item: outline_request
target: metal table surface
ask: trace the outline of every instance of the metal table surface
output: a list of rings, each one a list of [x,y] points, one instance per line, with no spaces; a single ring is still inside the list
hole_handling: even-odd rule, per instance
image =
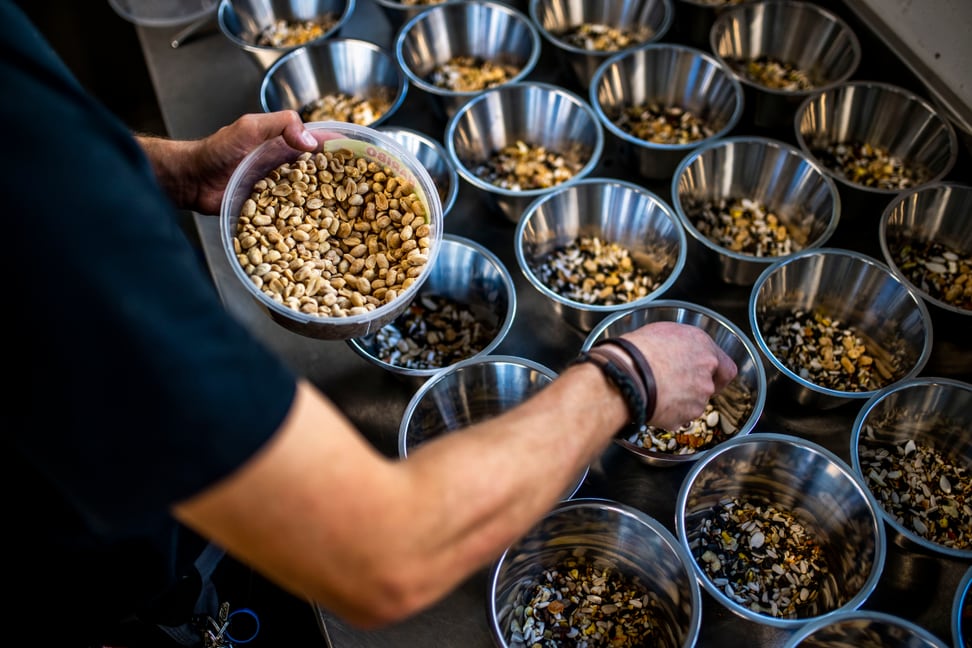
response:
[[[280,327],[247,295],[234,276],[219,243],[218,217],[192,214],[216,286],[229,311],[335,401],[376,447],[389,456],[396,456],[399,420],[414,387],[364,361],[345,342],[308,339]],[[179,28],[136,27],[169,135],[178,139],[206,136],[243,113],[260,111],[258,92],[262,72],[250,58],[213,28],[173,50],[169,43]],[[585,335],[566,326],[540,298],[517,269],[512,242],[515,225],[491,209],[475,189],[463,183],[456,204],[445,220],[445,231],[471,238],[491,248],[509,268],[516,284],[518,303],[513,328],[496,353],[525,356],[560,372],[580,348]],[[362,648],[426,646],[493,647],[486,616],[486,570],[481,570],[440,603],[405,622],[377,631],[360,631],[311,603],[325,642],[337,648]],[[861,608],[883,611],[913,620],[951,645],[950,612],[956,589],[969,563],[916,552],[889,530],[888,556],[877,589]],[[674,534],[674,503],[685,469],[651,469],[612,445],[593,466],[579,495],[607,497],[638,507],[667,525]],[[757,431],[790,433],[821,443],[849,462],[849,435],[860,405],[852,404],[828,411],[804,410],[770,391]],[[750,290],[746,287],[719,285],[704,262],[690,256],[683,276],[664,297],[697,302],[724,314],[749,332],[745,311]],[[699,646],[780,646],[789,632],[745,621],[724,609],[703,590],[704,605]],[[853,25],[866,52],[856,78],[893,82],[925,95],[924,88],[887,46],[837,0],[831,8]],[[922,375],[971,379],[972,347],[966,325],[935,315],[933,354]],[[880,214],[845,214],[830,244],[859,250],[879,258],[877,223]],[[374,0],[357,0],[356,9],[341,35],[366,39],[391,48],[394,34]],[[429,111],[424,95],[410,87],[404,104],[388,123],[410,127],[442,140],[446,124]],[[641,184],[670,202],[669,180],[654,181],[632,176],[614,156],[613,141],[607,136],[603,161],[591,176],[621,177]],[[540,62],[530,79],[561,84],[586,98],[586,89],[572,86],[545,45]],[[965,149],[947,179],[969,183],[972,164]],[[733,134],[763,134],[795,144],[793,133],[759,132],[745,116]]]

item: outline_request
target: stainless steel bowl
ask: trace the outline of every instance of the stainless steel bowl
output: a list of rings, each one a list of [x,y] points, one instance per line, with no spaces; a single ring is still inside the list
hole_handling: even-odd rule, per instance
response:
[[[741,85],[729,68],[710,54],[694,48],[668,43],[651,43],[644,46],[614,55],[598,66],[590,85],[590,101],[600,122],[615,142],[622,160],[629,163],[648,179],[669,178],[686,154],[708,141],[727,135],[738,123],[743,113],[744,93]],[[658,143],[634,136],[615,123],[623,110],[651,102],[663,108],[677,108],[691,113],[711,131],[711,135],[683,143]]]
[[[448,155],[460,176],[486,200],[490,207],[504,215],[510,222],[518,223],[526,207],[534,200],[589,175],[600,161],[604,145],[604,134],[593,109],[579,96],[559,86],[536,82],[523,82],[500,86],[484,91],[464,104],[448,121],[444,138]],[[562,183],[526,189],[507,188],[478,175],[476,170],[499,152],[519,144],[545,149],[546,155],[558,155],[576,166],[571,177]]]
[[[768,381],[770,388],[778,388],[801,405],[823,409],[829,409],[853,401],[863,402],[884,388],[915,376],[924,368],[932,351],[932,324],[928,310],[919,296],[891,273],[886,265],[864,254],[837,248],[820,248],[799,252],[768,267],[755,281],[748,302],[748,317],[754,341],[769,364]],[[801,375],[801,368],[790,366],[773,351],[769,337],[779,321],[798,313],[823,316],[850,329],[863,340],[867,355],[888,372],[889,378],[882,380],[877,373],[874,381],[883,383],[878,388],[836,389],[816,383]]]
[[[972,598],[969,594],[972,587],[972,567],[968,568],[960,582],[954,595],[951,613],[951,631],[953,642],[952,648],[967,648],[969,644],[969,638],[972,632]]]
[[[564,321],[580,331],[588,332],[607,315],[644,305],[662,295],[675,284],[685,264],[686,236],[670,207],[656,195],[639,185],[611,178],[587,178],[553,189],[530,205],[519,222],[513,239],[518,267],[532,286]],[[642,297],[633,300],[619,299],[612,305],[591,296],[590,302],[559,292],[540,277],[541,262],[552,253],[578,241],[581,237],[597,238],[604,247],[613,244],[624,250],[637,267],[647,269],[659,285]],[[579,266],[574,270],[580,277],[585,271]],[[608,268],[606,260],[601,268]]]
[[[283,55],[300,45],[276,47],[258,44],[259,38],[264,31],[277,25],[279,21],[298,22],[327,20],[334,23],[319,36],[303,45],[339,36],[342,29],[354,11],[356,0],[220,0],[217,10],[217,22],[221,33],[232,43],[248,55],[261,69],[266,70]]]
[[[442,203],[443,217],[447,216],[455,203],[458,195],[459,185],[459,177],[442,144],[434,138],[413,129],[397,126],[382,125],[377,129],[390,136],[416,157],[429,173],[438,191]]]
[[[417,389],[407,404],[399,427],[398,450],[400,458],[404,459],[431,440],[497,416],[515,407],[550,384],[557,374],[547,367],[529,359],[515,356],[482,354],[454,364],[434,374]],[[577,493],[587,476],[588,469],[584,469],[563,495],[563,499],[570,499]]]
[[[797,145],[836,179],[841,190],[844,206],[844,217],[856,218],[879,217],[887,202],[903,190],[941,180],[954,167],[958,151],[957,135],[950,122],[938,112],[930,102],[902,88],[890,84],[866,81],[852,81],[810,94],[795,111],[794,124]],[[857,143],[864,144],[876,150],[883,151],[900,162],[903,167],[919,175],[913,187],[893,188],[872,187],[848,177],[833,164],[828,165],[827,149],[839,145],[852,145]]]
[[[867,610],[853,610],[830,615],[807,624],[798,630],[787,639],[783,648],[833,648],[837,646],[852,646],[859,648],[950,648],[928,630],[909,620],[883,612]]]
[[[260,88],[260,99],[263,110],[269,112],[287,109],[294,110],[304,115],[304,109],[326,96],[344,96],[350,98],[348,112],[350,119],[333,119],[352,122],[362,126],[376,127],[392,116],[402,106],[409,84],[389,51],[369,41],[346,38],[330,38],[297,48],[280,57],[265,73]],[[371,101],[374,105],[371,110],[362,110],[360,116],[351,110],[352,106],[359,105],[363,99]],[[375,114],[373,108],[379,105],[388,106],[379,114]]]
[[[674,210],[690,237],[690,261],[693,252],[701,255],[705,261],[714,261],[723,282],[740,285],[752,285],[758,275],[770,265],[790,254],[756,254],[750,246],[741,245],[737,250],[726,244],[725,237],[737,231],[745,233],[752,231],[737,221],[713,233],[718,224],[706,222],[703,212],[706,205],[733,202],[742,199],[754,201],[779,219],[779,224],[786,228],[793,252],[820,247],[826,244],[837,228],[841,212],[840,194],[834,181],[802,151],[783,142],[758,136],[738,136],[717,139],[703,145],[685,157],[674,172],[671,193]]]
[[[516,311],[517,297],[512,277],[502,261],[492,252],[473,240],[446,233],[441,242],[439,254],[434,265],[426,269],[426,281],[414,295],[415,306],[421,306],[423,297],[447,298],[459,304],[466,306],[486,332],[492,331],[492,336],[480,350],[449,363],[490,354],[501,344],[512,326]],[[388,342],[380,337],[395,330],[403,337],[415,338],[419,336],[399,326],[395,320],[385,325],[394,328],[383,331],[377,329],[366,335],[348,339],[349,346],[359,355],[375,365],[414,384],[420,384],[445,367],[433,354],[431,361],[424,355],[415,359],[402,355],[386,355],[381,352],[388,349]],[[417,348],[429,353],[423,338]],[[470,332],[473,326],[467,322],[465,329]],[[429,307],[428,314],[436,312]],[[449,357],[458,352],[450,351]]]
[[[543,38],[552,45],[561,65],[578,85],[587,90],[597,67],[609,57],[619,52],[661,40],[667,33],[674,17],[673,0],[602,0],[598,3],[579,0],[531,0],[529,8],[530,16]],[[592,36],[588,45],[579,45],[565,38],[565,32],[587,26]],[[609,39],[609,30],[625,35],[629,44],[619,45],[617,39]],[[603,39],[610,49],[605,45],[598,46],[599,39]]]
[[[972,384],[944,378],[916,377],[880,391],[865,402],[855,420],[850,439],[850,449],[853,468],[869,489],[885,521],[909,549],[968,561],[972,559],[972,471]],[[952,539],[939,531],[944,528],[957,533]]]
[[[854,32],[847,23],[831,12],[812,3],[792,0],[766,0],[731,6],[722,11],[714,21],[710,34],[710,50],[734,72],[746,91],[745,102],[757,127],[780,128],[790,125],[797,106],[812,92],[831,87],[850,78],[856,71],[861,59],[861,46]],[[767,60],[791,67],[802,73],[811,87],[804,89],[787,89],[771,85],[749,73],[749,68],[753,63]]]
[[[696,644],[701,624],[702,602],[699,584],[693,575],[690,556],[663,524],[638,509],[611,500],[585,498],[563,502],[550,512],[521,539],[506,550],[490,570],[487,596],[489,628],[497,647],[512,648],[537,645],[523,639],[523,630],[519,622],[523,604],[530,599],[533,586],[545,583],[545,572],[564,564],[568,559],[583,560],[596,574],[609,570],[630,582],[636,579],[647,592],[648,601],[644,601],[656,626],[651,645],[661,648],[690,648]],[[578,610],[573,616],[575,623],[588,616]],[[599,645],[609,644],[606,639]]]
[[[668,321],[691,325],[704,330],[735,363],[738,370],[737,376],[724,391],[713,399],[713,403],[733,432],[727,436],[733,438],[746,435],[753,431],[762,414],[766,398],[766,375],[757,347],[742,330],[724,316],[706,307],[678,300],[660,300],[631,310],[613,313],[605,318],[590,331],[582,346],[582,351],[586,351],[599,341],[619,336],[653,322]],[[685,466],[698,461],[719,444],[694,452],[682,454],[645,447],[637,442],[637,430],[631,430],[627,435],[616,438],[614,442],[648,465],[659,467]],[[748,402],[748,410],[743,404]]]
[[[693,558],[692,565],[704,588],[721,606],[750,622],[793,631],[811,622],[858,608],[874,590],[881,576],[887,551],[884,526],[876,507],[851,467],[828,449],[796,436],[762,432],[727,440],[693,465],[680,486],[676,506],[676,531],[680,542]],[[795,571],[797,586],[788,594],[782,586],[779,591],[796,604],[790,611],[784,598],[774,599],[782,610],[774,614],[767,605],[754,609],[727,592],[742,594],[750,590],[746,583],[732,581],[757,574],[769,576],[773,559],[768,553],[778,540],[791,543],[789,559],[804,558],[815,545],[820,553],[814,564],[819,573]],[[726,504],[734,502],[740,519],[757,507],[764,513],[751,513],[756,520],[771,512],[778,513],[773,523],[759,524],[739,530],[730,518],[725,523],[724,534],[710,544],[702,540],[712,535],[702,531],[723,520]],[[716,583],[709,572],[722,574],[728,583]],[[760,585],[777,589],[775,584],[763,581]],[[774,530],[773,524],[785,525],[785,529]],[[807,536],[801,535],[796,525],[802,526]],[[739,542],[733,550],[731,540]],[[808,596],[800,597],[804,587]],[[783,583],[793,583],[783,576]]]
[[[468,100],[481,94],[482,90],[455,90],[436,85],[431,78],[437,67],[450,62],[454,57],[463,56],[479,61],[517,67],[518,71],[496,87],[524,80],[536,67],[541,51],[541,37],[529,17],[506,3],[488,0],[455,0],[432,6],[407,21],[396,34],[394,44],[395,58],[412,85],[427,97],[433,110],[439,117],[448,119]]]
[[[949,182],[939,182],[901,193],[890,202],[882,214],[879,227],[879,237],[882,256],[894,274],[917,292],[934,311],[945,314],[967,326],[972,322],[972,309],[959,307],[955,301],[948,302],[940,289],[957,283],[958,271],[945,266],[944,277],[951,277],[952,281],[942,280],[940,288],[935,288],[935,284],[923,281],[906,260],[905,249],[922,249],[925,245],[937,243],[945,246],[958,254],[960,260],[965,258],[965,267],[972,267],[972,228],[969,221],[972,216],[972,185]],[[967,276],[965,282],[972,282],[972,276]]]
[[[675,16],[671,32],[675,40],[697,48],[708,48],[712,26],[721,13],[738,4],[753,0],[674,0]]]

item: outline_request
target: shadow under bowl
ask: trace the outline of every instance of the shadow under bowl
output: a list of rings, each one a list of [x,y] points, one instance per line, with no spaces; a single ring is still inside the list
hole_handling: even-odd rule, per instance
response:
[[[917,375],[929,360],[932,347],[932,324],[928,310],[920,297],[896,277],[885,264],[866,255],[838,248],[819,248],[799,252],[768,267],[754,283],[748,303],[748,318],[754,340],[770,367],[767,373],[770,388],[779,387],[801,406],[829,409],[854,401],[863,402],[882,389]]]
[[[447,120],[467,101],[489,88],[499,87],[524,80],[536,67],[541,53],[541,37],[527,15],[505,3],[487,0],[453,0],[432,6],[406,22],[396,34],[394,45],[395,58],[412,85],[426,97],[436,116]]]
[[[706,332],[737,366],[737,376],[725,389],[710,400],[713,409],[719,413],[719,420],[712,428],[699,422],[698,433],[690,432],[686,433],[693,441],[678,442],[675,437],[660,430],[651,430],[658,439],[666,438],[669,442],[663,447],[661,443],[654,444],[638,430],[631,429],[626,435],[620,435],[614,442],[649,466],[660,467],[685,466],[699,460],[725,440],[746,435],[753,431],[763,412],[766,398],[766,374],[760,355],[755,345],[741,329],[724,316],[706,307],[678,300],[659,300],[632,310],[614,313],[605,318],[589,333],[582,346],[582,351],[587,351],[600,341],[621,336],[645,325],[656,322],[673,322],[694,326]],[[711,438],[707,438],[706,429],[714,429]],[[702,442],[696,446],[692,448],[692,442]]]
[[[840,195],[834,181],[802,151],[781,141],[755,136],[740,136],[713,140],[703,145],[685,157],[674,172],[671,192],[674,211],[705,260],[715,261],[720,279],[728,284],[749,285],[771,264],[800,250],[823,247],[832,236],[839,222],[841,210]]]
[[[217,24],[222,34],[232,43],[247,54],[261,70],[266,70],[283,55],[298,47],[338,36],[355,9],[356,0],[221,0],[217,9]],[[311,37],[304,35],[312,32],[306,28],[312,25],[321,29]],[[262,43],[266,36],[272,36],[266,45]],[[276,42],[285,43],[280,45],[272,44]],[[301,31],[297,26],[304,27]]]
[[[967,327],[972,321],[972,228],[972,185],[944,182],[939,182],[903,192],[891,201],[882,215],[879,227],[879,238],[882,256],[894,274],[918,293],[933,310]]]
[[[298,48],[286,54],[270,67],[265,74],[260,87],[260,98],[263,111],[270,112],[289,109],[297,111],[305,122],[320,121],[340,121],[375,127],[384,122],[398,110],[404,101],[408,87],[407,80],[388,51],[369,41],[346,38],[331,38]]]
[[[906,546],[924,553],[967,561],[972,559],[972,516],[968,504],[972,491],[972,384],[944,378],[918,376],[877,393],[864,404],[854,422],[850,439],[850,450],[853,468],[868,488],[886,522],[896,534],[907,541]]]
[[[653,624],[640,617],[623,624],[625,633],[634,645],[651,645],[660,648],[690,648],[696,644],[701,625],[702,603],[700,587],[693,574],[689,556],[672,533],[659,521],[628,505],[604,499],[583,498],[563,502],[544,517],[520,540],[507,549],[490,570],[487,596],[489,627],[496,645],[502,648],[542,644],[524,620],[523,610],[541,586],[551,589],[567,588],[572,580],[580,592],[585,589],[579,582],[603,576],[606,588],[622,590],[621,596],[640,599]],[[590,614],[578,608],[572,616],[575,625],[594,625],[600,605],[594,605]],[[609,645],[609,639],[590,626],[589,635],[598,641],[595,645]],[[543,618],[546,606],[535,607],[535,616]],[[614,623],[622,623],[625,616],[621,611]],[[580,576],[573,578],[571,570],[575,567]]]
[[[674,16],[673,0],[602,0],[598,2],[588,2],[584,0],[531,0],[529,8],[531,19],[544,39],[552,45],[559,61],[575,83],[586,91],[589,87],[597,67],[609,57],[619,52],[661,40],[669,30]]]
[[[861,61],[861,46],[852,29],[838,16],[812,3],[792,0],[771,0],[733,5],[722,12],[715,20],[710,33],[710,50],[734,72],[746,91],[746,103],[756,125],[765,128],[779,128],[789,126],[798,105],[812,92],[824,89],[846,81],[855,73]]]
[[[616,143],[620,157],[648,179],[669,178],[684,156],[707,141],[724,136],[736,126],[743,114],[744,96],[742,86],[727,66],[702,50],[669,43],[652,43],[614,55],[599,66],[590,84],[590,102],[600,122]],[[672,127],[673,115],[677,115],[677,126]]]
[[[611,178],[586,178],[555,188],[532,203],[523,214],[513,238],[518,267],[533,287],[565,322],[581,332],[588,332],[606,315],[644,305],[668,291],[676,282],[685,264],[686,235],[670,207],[656,195],[639,185]],[[620,280],[614,287],[597,273]],[[584,261],[595,261],[596,272],[588,271]]]
[[[484,91],[463,105],[448,122],[445,133],[445,145],[450,159],[460,176],[487,200],[491,208],[504,215],[509,222],[518,223],[524,211],[532,201],[589,175],[600,161],[604,145],[604,134],[593,109],[579,96],[559,86],[536,82],[521,82],[500,86]]]
[[[444,147],[436,139],[410,128],[384,125],[377,129],[390,136],[398,142],[407,150],[413,154],[428,171],[438,191],[442,206],[444,218],[449,214],[458,196],[459,184],[459,178],[455,169],[449,160]]]
[[[453,234],[443,236],[436,263],[426,270],[426,281],[417,292],[408,308],[393,321],[365,336],[356,337],[347,341],[352,350],[373,364],[418,386],[441,369],[460,361],[490,354],[503,342],[513,324],[517,302],[515,286],[508,270],[497,256],[479,243]],[[429,334],[438,340],[430,343]]]
[[[884,566],[887,544],[883,523],[863,484],[844,461],[822,446],[796,436],[761,432],[728,440],[692,466],[681,485],[676,502],[676,531],[680,542],[693,558],[692,565],[705,590],[722,606],[743,619],[767,626],[792,630],[829,615],[858,608],[876,588]],[[807,561],[809,570],[772,570],[761,561],[772,560],[770,551],[794,561]],[[780,593],[769,601],[760,601],[761,591]],[[750,587],[754,574],[760,588]]]

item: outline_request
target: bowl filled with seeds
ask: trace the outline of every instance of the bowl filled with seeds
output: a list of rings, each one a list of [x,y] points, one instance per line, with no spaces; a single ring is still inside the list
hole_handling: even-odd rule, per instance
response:
[[[593,646],[691,648],[699,638],[702,610],[701,592],[688,554],[671,531],[656,519],[631,506],[606,499],[580,498],[560,503],[524,536],[504,552],[490,570],[487,596],[489,629],[497,646],[504,648],[526,648],[534,646]]]
[[[795,111],[794,122],[797,144],[837,180],[845,203],[844,215],[853,213],[857,219],[873,215],[875,222],[889,201],[901,192],[943,179],[956,163],[958,149],[957,135],[951,123],[928,101],[898,86],[870,81],[849,81],[815,92],[807,97]]]
[[[884,524],[863,483],[848,464],[823,446],[793,435],[760,432],[727,440],[692,466],[680,487],[676,503],[676,534],[691,556],[693,568],[703,587],[719,604],[742,618],[771,627],[794,630],[808,623],[860,607],[876,587],[884,567],[887,545]]]
[[[408,403],[401,420],[398,437],[398,455],[403,459],[414,456],[421,446],[445,435],[503,414],[542,390],[556,378],[556,373],[549,368],[530,359],[517,356],[489,354],[480,354],[450,365],[428,378],[414,393]],[[568,487],[561,497],[566,500],[574,497],[583,484],[588,472],[585,468]]]
[[[719,277],[726,283],[751,286],[757,276],[771,264],[800,250],[818,248],[826,244],[837,228],[841,212],[840,194],[833,179],[799,149],[783,142],[758,136],[738,136],[717,139],[704,144],[686,156],[675,170],[672,181],[672,204],[690,239],[690,257],[717,266]]]
[[[405,310],[429,276],[442,244],[442,208],[436,188],[424,166],[395,140],[374,129],[343,122],[309,122],[306,127],[321,143],[316,153],[295,151],[280,136],[264,143],[245,157],[230,178],[219,213],[220,239],[231,270],[245,290],[276,323],[297,334],[320,339],[348,339],[374,333]]]
[[[355,9],[356,0],[220,0],[216,13],[218,26],[223,36],[249,56],[261,69],[266,70],[283,55],[300,46],[338,36]]]
[[[838,248],[818,248],[798,252],[769,266],[754,282],[747,309],[753,338],[769,366],[768,383],[803,406],[828,409],[853,402],[863,402],[879,391],[917,375],[928,362],[932,348],[932,324],[929,312],[919,295],[891,272],[887,265],[862,253]]]
[[[813,3],[794,0],[765,0],[735,5],[724,10],[715,20],[710,32],[710,50],[732,69],[746,90],[746,105],[756,126],[768,128],[790,127],[797,106],[812,92],[844,82],[854,74],[861,60],[861,46],[852,29],[835,14]],[[801,38],[792,38],[795,33],[801,34]]]
[[[532,286],[564,321],[579,331],[588,332],[608,314],[641,306],[661,296],[675,284],[685,264],[685,234],[670,207],[655,194],[630,182],[608,178],[587,178],[557,188],[531,203],[518,223],[514,237],[515,256],[520,270]]]
[[[953,319],[972,323],[972,230],[969,226],[969,217],[972,212],[972,185],[944,182],[940,182],[903,192],[891,201],[882,215],[879,227],[879,233],[882,256],[894,274],[914,288],[934,311],[948,314]]]
[[[876,393],[864,404],[856,418],[852,429],[850,445],[853,468],[866,484],[884,519],[895,534],[903,539],[906,547],[927,553],[965,560],[972,560],[972,384],[950,379],[934,377],[917,377]]]
[[[278,59],[264,74],[259,91],[262,109],[267,112],[289,109],[297,111],[305,122],[335,121],[373,127],[380,125],[395,113],[404,101],[408,88],[408,82],[389,51],[369,41],[349,38],[330,38],[296,48]]]
[[[619,155],[643,176],[650,179],[669,178],[685,155],[708,141],[727,135],[739,122],[744,108],[744,93],[741,85],[728,67],[710,54],[694,48],[670,43],[650,43],[637,48],[615,54],[598,67],[590,84],[589,97],[598,119],[616,143]]]
[[[670,28],[674,15],[672,0],[604,0],[595,3],[582,0],[531,0],[529,12],[542,37],[552,46],[568,77],[586,93],[597,67],[607,58],[619,52],[662,39]]]
[[[348,343],[355,352],[377,366],[412,382],[421,383],[440,370],[463,360],[491,353],[502,343],[512,325],[516,311],[516,291],[511,275],[500,259],[485,247],[470,239],[451,234],[443,236],[436,264],[427,270],[427,280],[418,291],[410,304],[396,318],[379,329],[364,336],[349,339]]]
[[[807,624],[789,637],[782,648],[831,648],[839,646],[852,646],[856,648],[951,648],[928,630],[914,622],[896,615],[870,610],[851,610],[834,614]],[[957,648],[963,648],[960,643]]]
[[[622,335],[649,323],[665,321],[692,325],[704,330],[735,363],[738,369],[736,377],[720,392],[711,398],[702,414],[674,430],[667,430],[650,425],[630,426],[616,437],[615,443],[647,465],[659,467],[685,466],[699,460],[726,440],[748,434],[753,431],[762,414],[766,397],[766,374],[757,347],[740,328],[723,315],[700,305],[678,300],[659,300],[634,309],[615,313],[605,318],[591,331],[583,343],[582,350],[587,351],[598,342]]]
[[[588,176],[600,161],[604,146],[604,133],[591,106],[581,97],[559,86],[537,82],[519,82],[486,90],[463,105],[448,121],[444,138],[448,156],[462,179],[474,188],[492,209],[517,224],[532,201]]]
[[[448,216],[458,196],[459,184],[459,177],[454,167],[449,160],[444,147],[437,139],[414,129],[399,126],[381,125],[378,130],[390,136],[415,156],[428,171],[438,191],[442,205],[443,217]]]
[[[523,80],[533,71],[539,60],[542,43],[540,35],[528,16],[505,3],[491,0],[452,0],[431,6],[405,23],[395,36],[394,49],[396,60],[414,88],[426,96],[435,114],[444,119],[451,117],[463,103],[486,90]]]

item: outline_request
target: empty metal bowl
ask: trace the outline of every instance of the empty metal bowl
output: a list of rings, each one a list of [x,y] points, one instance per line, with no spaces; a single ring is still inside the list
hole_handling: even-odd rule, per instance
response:
[[[459,177],[444,148],[436,139],[413,129],[397,126],[382,125],[377,129],[390,136],[401,144],[407,150],[413,154],[428,171],[438,191],[442,204],[443,216],[447,216],[455,203],[458,194],[459,184]]]
[[[403,460],[428,441],[497,416],[513,408],[541,390],[556,378],[556,373],[547,367],[529,359],[514,356],[480,354],[452,365],[434,374],[417,389],[407,405],[399,427],[398,444],[399,455]],[[563,495],[563,499],[569,499],[577,493],[587,476],[588,469],[584,469]]]
[[[590,84],[590,101],[600,122],[618,146],[620,156],[647,178],[668,178],[686,154],[708,141],[728,134],[741,119],[744,103],[743,88],[729,68],[710,54],[691,47],[667,43],[651,43],[635,49],[615,54],[598,67]]]
[[[424,166],[392,138],[370,128],[339,122],[310,122],[305,127],[321,142],[317,153],[332,157],[323,159],[293,149],[279,136],[262,144],[243,159],[228,182],[219,213],[220,241],[233,273],[250,296],[277,323],[294,333],[318,339],[348,339],[376,332],[404,311],[432,273],[442,245],[442,211],[436,188]],[[361,238],[345,218],[356,210],[374,209],[384,227]],[[370,171],[355,181],[358,159],[375,163],[382,173],[397,179],[396,189],[376,188]],[[349,173],[339,189],[317,172],[317,164],[344,164]],[[402,216],[393,218],[387,207],[389,199],[398,199]],[[415,240],[418,257],[409,258],[402,240]],[[297,172],[307,189],[294,187]],[[355,182],[355,192],[347,195],[348,181]],[[377,273],[365,272],[368,268],[378,268]],[[273,230],[274,236],[259,229]]]
[[[260,99],[263,110],[267,112],[289,109],[299,112],[305,122],[318,121],[339,121],[374,127],[384,122],[399,109],[406,95],[409,84],[389,51],[369,41],[346,38],[331,38],[294,49],[277,60],[265,73],[260,88]]]
[[[217,22],[221,33],[232,43],[243,51],[262,69],[267,69],[283,55],[300,46],[338,36],[354,10],[356,0],[220,0],[217,10]]]
[[[509,272],[498,257],[479,243],[456,235],[448,234],[443,237],[436,263],[425,271],[426,281],[416,293],[409,307],[394,320],[366,335],[349,339],[348,344],[358,354],[375,365],[415,384],[424,381],[440,370],[465,359],[487,355],[497,348],[509,332],[516,312],[516,297],[515,286]]]
[[[691,325],[704,330],[735,363],[738,370],[736,378],[721,392],[712,398],[706,412],[681,430],[679,436],[675,432],[649,428],[640,430],[630,429],[615,439],[616,443],[648,465],[660,467],[685,466],[700,459],[725,440],[748,434],[753,431],[762,414],[766,397],[766,375],[759,353],[755,345],[741,329],[724,316],[706,307],[678,300],[660,300],[631,310],[614,313],[606,317],[589,333],[582,346],[582,351],[588,351],[597,342],[619,336],[653,322],[667,321]],[[714,410],[719,415],[708,421]]]
[[[907,540],[906,546],[927,553],[965,560],[972,560],[972,384],[944,378],[918,376],[876,393],[863,405],[853,425],[850,443],[852,465],[869,489],[884,519],[897,535]]]
[[[801,405],[827,409],[853,401],[863,402],[880,390],[917,375],[929,360],[932,347],[932,324],[928,310],[919,296],[893,274],[885,264],[864,254],[839,248],[821,248],[802,251],[771,265],[755,280],[748,303],[748,316],[753,338],[771,368],[767,373],[770,388],[778,387]]]
[[[487,599],[489,627],[496,645],[502,648],[548,645],[542,639],[542,627],[564,634],[569,645],[579,645],[577,635],[590,637],[590,645],[611,645],[608,636],[624,636],[630,644],[663,648],[691,648],[697,641],[701,623],[702,601],[699,585],[692,571],[691,558],[675,537],[662,523],[632,506],[604,499],[583,498],[560,503],[520,540],[508,548],[490,570]],[[529,605],[533,617],[523,614]]]
[[[972,216],[972,185],[944,182],[939,182],[903,192],[892,200],[883,212],[879,227],[880,246],[884,260],[896,276],[914,289],[933,309],[964,320],[967,326],[972,319],[972,228],[969,221]]]
[[[534,200],[589,175],[600,161],[604,145],[604,134],[593,109],[579,96],[559,86],[536,82],[522,82],[500,86],[484,91],[464,104],[448,121],[444,138],[449,157],[460,176],[486,200],[491,208],[500,212],[510,221],[517,223],[527,206]]]
[[[413,86],[427,97],[433,110],[439,117],[448,119],[468,100],[478,95],[485,89],[499,87],[525,79],[537,65],[541,50],[541,37],[528,16],[505,3],[487,0],[455,0],[432,6],[407,21],[396,34],[394,48],[396,60]]]
[[[969,640],[972,635],[972,598],[969,594],[972,587],[972,566],[965,573],[959,584],[954,595],[951,613],[951,632],[953,640],[953,648],[968,648]]]
[[[807,624],[798,630],[787,639],[784,648],[833,648],[839,646],[853,646],[857,648],[949,648],[946,644],[926,629],[913,622],[903,618],[882,612],[867,610],[854,610],[831,614]]]
[[[795,630],[810,622],[859,607],[875,589],[883,569],[887,549],[884,526],[876,507],[851,467],[825,447],[796,436],[763,432],[730,439],[705,455],[693,465],[680,486],[676,504],[676,531],[680,542],[693,558],[692,565],[705,590],[722,606],[746,620],[773,627]]]
[[[670,207],[656,195],[639,185],[611,178],[586,178],[554,189],[530,204],[517,225],[514,242],[517,264],[528,281],[567,323],[583,332],[590,331],[605,315],[642,306],[665,293],[676,281],[685,263],[686,236]]]
[[[694,244],[690,248],[708,261],[714,260],[721,279],[730,284],[751,285],[759,274],[771,264],[800,250],[823,247],[837,228],[841,212],[840,194],[834,181],[802,151],[783,142],[758,136],[739,136],[719,139],[708,142],[686,156],[674,172],[671,193],[674,210]]]
[[[861,60],[861,46],[852,29],[835,14],[812,3],[792,0],[766,0],[731,6],[720,13],[710,31],[711,51],[732,69],[746,90],[746,103],[756,125],[769,128],[789,127],[797,107],[810,93],[844,82],[854,74]]]
[[[597,68],[607,58],[623,50],[631,49],[663,38],[671,25],[674,14],[672,0],[602,0],[598,3],[581,0],[531,0],[529,8],[531,18],[541,34],[553,47],[558,59],[573,81],[586,91]]]
[[[902,88],[890,84],[866,81],[850,81],[813,93],[802,102],[795,112],[794,121],[797,144],[837,180],[845,200],[844,215],[857,218],[872,214],[877,218],[889,200],[902,191],[940,180],[952,169],[957,158],[958,146],[956,133],[950,122],[937,111],[930,102]],[[852,212],[847,203],[855,205]]]

